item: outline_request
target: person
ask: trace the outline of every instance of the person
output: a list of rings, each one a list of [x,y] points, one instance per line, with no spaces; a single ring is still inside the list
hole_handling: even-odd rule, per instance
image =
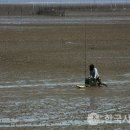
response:
[[[89,67],[90,74],[90,78],[94,78],[96,81],[99,87],[102,85],[107,86],[106,84],[102,83],[100,78],[99,75],[97,68],[96,69],[92,63]]]

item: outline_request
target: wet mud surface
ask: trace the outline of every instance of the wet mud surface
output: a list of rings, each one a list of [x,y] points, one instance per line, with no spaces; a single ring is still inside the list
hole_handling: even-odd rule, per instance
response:
[[[32,129],[36,130],[43,129],[73,129],[108,130],[129,130],[130,118],[130,99],[129,95],[130,89],[130,40],[129,36],[130,32],[130,24],[118,24],[114,25],[110,24],[96,25],[90,24],[92,25],[55,25],[47,26],[41,25],[25,26],[6,26],[5,28],[1,27],[0,34],[0,61],[1,59],[0,68],[0,117],[0,129],[8,129],[12,130],[23,129]],[[85,48],[85,37],[86,39],[86,54],[87,66],[92,63],[95,64],[99,71],[102,81],[106,83],[109,87],[93,87],[82,89],[75,88],[77,84],[84,84],[84,79],[85,67],[84,62]],[[96,113],[100,115],[100,120],[95,123],[87,117],[92,113]],[[116,119],[120,114],[120,119]],[[109,114],[109,118],[105,117]],[[89,74],[88,69],[86,74]]]

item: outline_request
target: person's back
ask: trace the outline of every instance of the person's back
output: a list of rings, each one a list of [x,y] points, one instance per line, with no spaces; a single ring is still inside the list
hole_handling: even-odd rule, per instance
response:
[[[90,77],[88,78],[93,78],[95,81],[96,79],[96,81],[99,87],[100,86],[102,85],[107,86],[106,84],[102,83],[100,78],[99,75],[97,68],[96,69],[92,63],[89,67],[90,73]],[[87,81],[87,80],[86,79],[86,81]]]
[[[99,74],[97,68],[96,69],[92,63],[89,67],[90,73],[90,77],[94,78],[98,83],[99,87],[101,83],[100,77],[99,79]]]
[[[94,68],[95,73],[94,77],[95,79],[99,78],[99,74],[97,68]]]
[[[92,63],[89,67],[90,73],[90,77],[96,78],[95,79],[99,77],[99,74],[97,68],[96,69]]]

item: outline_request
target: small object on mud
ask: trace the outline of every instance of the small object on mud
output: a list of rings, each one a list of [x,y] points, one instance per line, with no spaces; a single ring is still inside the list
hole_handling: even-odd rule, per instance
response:
[[[81,88],[85,88],[87,86],[83,85],[76,85],[76,87]]]
[[[92,47],[89,49],[93,50],[96,48]]]

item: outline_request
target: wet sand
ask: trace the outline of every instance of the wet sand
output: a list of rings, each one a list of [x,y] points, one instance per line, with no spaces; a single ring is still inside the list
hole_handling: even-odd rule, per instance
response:
[[[12,130],[23,129],[28,130],[32,129],[36,130],[43,129],[69,129],[106,130],[129,130],[129,123],[127,120],[123,121],[126,115],[128,119],[130,112],[130,100],[129,96],[130,88],[130,39],[129,35],[130,33],[130,24],[100,24],[72,25],[66,24],[68,25],[32,25],[28,26],[26,25],[16,26],[9,25],[0,27],[0,82],[0,129],[6,130],[7,129]],[[108,84],[108,87],[97,88],[88,88],[81,90],[74,87],[78,84],[84,84],[85,62],[85,37],[86,39],[86,52],[87,66],[93,62],[99,70],[102,80]],[[93,112],[102,115],[102,121],[95,125],[88,121],[87,116]],[[114,116],[110,122],[105,122],[105,114]],[[121,122],[115,122],[115,118],[117,114],[121,114]],[[87,74],[89,73],[87,69]]]

